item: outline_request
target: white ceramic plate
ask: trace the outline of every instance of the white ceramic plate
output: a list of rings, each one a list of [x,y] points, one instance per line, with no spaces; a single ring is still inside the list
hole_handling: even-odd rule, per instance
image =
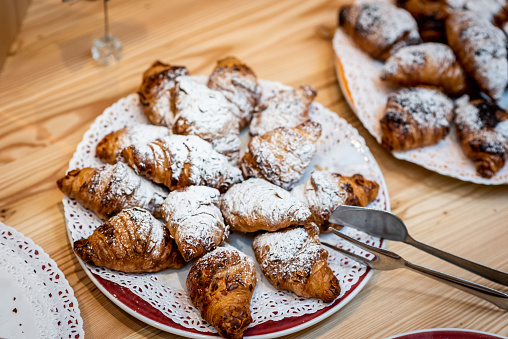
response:
[[[339,27],[334,34],[333,45],[336,55],[335,63],[337,75],[343,94],[352,109],[369,132],[381,143],[381,130],[379,122],[383,115],[388,95],[399,87],[380,80],[380,75],[383,63],[374,59],[359,49],[352,39]],[[508,183],[508,165],[503,168],[493,177],[489,179],[479,176],[472,161],[467,158],[459,145],[454,127],[448,136],[435,145],[408,151],[391,152],[396,158],[412,162],[435,172],[462,180],[482,184],[490,184],[495,185]],[[506,102],[507,95],[501,103]]]
[[[84,335],[80,313],[77,301],[69,284],[64,275],[58,268],[56,264],[43,250],[30,239],[8,226],[0,222],[0,338],[64,338],[83,339]]]
[[[185,281],[190,265],[180,270],[169,270],[154,274],[126,274],[83,264],[86,272],[101,291],[124,310],[151,325],[166,331],[193,338],[216,337],[216,330],[201,319],[199,313],[190,303],[185,291]],[[337,253],[330,253],[329,263],[341,283],[342,293],[332,304],[326,304],[319,300],[301,298],[288,291],[276,291],[260,273],[251,306],[253,322],[245,333],[245,337],[272,338],[292,333],[312,325],[329,316],[349,302],[367,282],[371,274],[370,269],[351,261]],[[323,128],[317,154],[301,182],[308,178],[312,170],[326,170],[348,175],[359,173],[380,184],[378,198],[369,207],[390,210],[387,188],[380,169],[359,133],[344,120],[318,103],[311,105],[310,118],[321,123]],[[68,168],[97,167],[102,165],[95,155],[95,146],[106,134],[126,126],[147,122],[140,107],[137,95],[129,95],[104,111],[85,134]],[[75,201],[65,197],[63,201],[70,240],[75,241],[92,233],[94,229],[102,223],[94,214],[84,208]],[[232,234],[227,242],[254,258],[251,246],[251,235]],[[384,244],[382,239],[374,238],[353,229],[347,229],[346,233],[379,247]],[[277,82],[261,81],[264,97],[285,86]],[[332,243],[343,244],[332,235],[323,235]],[[244,149],[248,140],[248,134],[245,130],[241,136]],[[206,81],[205,77],[195,77],[199,81]],[[344,244],[344,248],[351,248],[350,244]],[[363,253],[356,248],[355,253]]]

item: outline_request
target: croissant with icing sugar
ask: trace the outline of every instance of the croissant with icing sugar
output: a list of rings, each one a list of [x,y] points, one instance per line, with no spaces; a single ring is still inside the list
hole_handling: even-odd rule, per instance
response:
[[[239,130],[238,107],[228,101],[222,92],[213,90],[189,77],[185,76],[180,78],[174,92],[174,108],[175,114],[173,128],[173,133],[184,135],[195,135],[211,143],[211,144],[216,151],[225,155],[234,162],[238,161],[240,147]]]
[[[455,122],[458,139],[466,156],[475,163],[477,173],[486,178],[490,178],[496,174],[506,163],[508,156],[508,113],[492,102],[480,99],[471,101],[465,96],[458,100],[455,110],[456,115]]]
[[[190,186],[179,190],[174,191],[169,194],[162,207],[162,211],[163,219],[172,237],[175,241],[184,259],[188,261],[199,257],[221,245],[227,237],[230,229],[225,225],[223,217],[219,208],[219,202],[220,192],[216,189],[204,186]]]
[[[263,102],[256,110],[250,125],[250,134],[253,136],[262,135],[269,131],[279,127],[294,127],[309,120],[309,108],[317,93],[313,87],[308,85],[303,85],[296,89],[284,89],[277,91]]]
[[[203,319],[215,327],[222,338],[238,339],[243,337],[243,333],[252,321],[250,306],[252,297],[257,281],[254,260],[232,247],[219,247],[196,261],[190,270],[186,282],[187,291],[193,305],[199,310]]]
[[[456,59],[454,54],[450,47],[446,45],[438,43],[426,43],[421,45],[408,46],[401,48],[388,58],[383,68],[381,75],[382,80],[393,82],[406,87],[421,85],[437,86],[441,88],[447,93],[454,95],[462,94],[466,88],[466,76],[464,71]]]
[[[114,165],[107,165],[100,168],[91,168],[89,167],[70,171],[66,176],[58,180],[57,184],[59,188],[63,193],[71,198],[76,200],[84,207],[92,211],[100,218],[106,220],[126,208],[139,207],[146,209],[157,217],[161,218],[161,206],[168,193],[166,190],[136,175],[133,170],[123,163],[118,163]]]
[[[330,303],[340,295],[339,281],[327,263],[328,253],[321,245],[318,235],[319,231],[316,225],[307,227],[294,227],[274,232],[269,232],[257,235],[252,242],[252,246],[257,261],[263,274],[274,287],[280,290],[292,290],[296,295],[307,298],[317,298]]]
[[[453,104],[451,100],[439,91],[431,88],[419,87],[404,88],[389,95],[388,98],[385,113],[380,122],[382,133],[382,145],[389,151],[407,150],[436,144],[448,134],[453,116]]]
[[[409,45],[417,44],[421,42],[416,21],[413,18],[410,13],[402,9],[387,3],[379,2],[362,2],[349,5],[342,6],[339,12],[339,24],[347,34],[351,36],[357,45],[364,51],[376,59],[385,60],[393,53],[400,48]]]
[[[338,173],[331,173],[318,171],[314,171],[306,182],[302,185],[295,188],[291,193],[295,195],[301,194],[309,207],[312,214],[311,221],[325,229],[332,212],[340,205],[360,206],[364,207],[375,200],[378,194],[379,185],[375,181],[368,180],[359,174],[355,174],[350,177],[344,176]]]
[[[230,164],[225,156],[215,151],[209,143],[196,136],[171,135],[157,140],[148,144],[139,144],[132,145],[122,150],[121,159],[131,167],[139,174],[157,183],[163,184],[172,190],[192,185],[197,185],[213,187],[223,192],[234,184],[242,181],[241,171],[236,167]]]
[[[260,136],[253,137],[248,144],[248,151],[241,160],[241,167],[245,178],[255,177],[262,178],[276,185],[288,190],[295,186],[300,180],[313,158],[317,150],[316,145],[321,133],[321,124],[309,120],[293,128],[279,127]]]
[[[145,115],[152,124],[172,127],[174,116],[172,96],[177,82],[177,78],[183,75],[188,75],[189,73],[186,67],[182,66],[174,66],[156,61],[144,73],[142,83],[138,91],[140,102]]]
[[[262,179],[252,178],[233,186],[222,196],[220,207],[225,220],[232,230],[244,232],[254,232],[260,230],[274,231],[291,226],[305,224],[311,215],[309,208],[301,201],[297,198],[293,196],[287,191]]]
[[[128,273],[146,273],[157,272],[169,268],[180,269],[185,263],[167,229],[163,224],[152,216],[148,211],[138,208],[124,210],[101,225],[88,238],[84,238],[74,242],[74,250],[83,261],[94,265]]]
[[[452,13],[446,21],[446,33],[448,41],[455,54],[468,74],[474,79],[482,91],[495,101],[500,99],[508,82],[508,65],[506,45],[506,38],[503,32],[488,21],[479,17],[475,13],[467,11]]]
[[[227,57],[218,61],[216,66],[209,78],[207,84],[209,88],[219,91],[224,95],[227,100],[239,109],[234,111],[239,121],[241,131],[250,121],[253,113],[259,102],[261,94],[261,89],[258,83],[256,75],[250,67],[235,57]]]
[[[96,156],[102,161],[111,164],[116,163],[118,157],[123,149],[124,148],[129,146],[134,143],[148,143],[169,135],[171,131],[167,128],[163,126],[159,126],[144,124],[140,124],[120,129],[105,136],[96,146]]]

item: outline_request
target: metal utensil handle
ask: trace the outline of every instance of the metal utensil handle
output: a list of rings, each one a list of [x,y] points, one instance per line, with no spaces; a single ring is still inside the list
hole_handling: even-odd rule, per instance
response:
[[[508,310],[508,295],[484,286],[465,280],[430,269],[405,261],[405,267],[429,277],[433,279],[444,283],[468,293],[483,299],[491,303],[504,310]]]
[[[405,240],[406,243],[437,257],[476,274],[490,280],[503,285],[508,286],[508,273],[503,272],[483,265],[458,256],[452,254],[418,241],[408,235]]]

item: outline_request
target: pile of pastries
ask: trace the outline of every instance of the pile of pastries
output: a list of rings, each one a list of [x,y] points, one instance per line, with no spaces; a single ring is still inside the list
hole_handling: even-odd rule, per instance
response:
[[[314,170],[304,184],[303,197],[292,192],[314,157],[321,132],[321,125],[309,119],[309,107],[317,93],[311,86],[276,91],[265,100],[261,100],[261,88],[252,69],[232,56],[219,61],[205,85],[191,76],[185,67],[155,62],[145,73],[138,93],[143,111],[150,123],[126,127],[105,136],[96,146],[96,156],[106,164],[102,167],[73,169],[56,182],[60,190],[105,221],[87,238],[74,242],[74,251],[87,263],[129,273],[157,272],[166,269],[178,269],[188,264],[192,265],[185,284],[191,301],[206,322],[210,322],[224,338],[240,338],[251,322],[250,304],[257,282],[254,260],[233,247],[225,245],[230,232],[257,232],[252,243],[255,257],[263,274],[275,288],[292,291],[299,296],[331,302],[340,295],[339,281],[327,263],[328,252],[321,246],[318,235],[327,225],[330,214],[340,204],[364,206],[375,200],[378,193],[378,184],[358,174],[348,177],[335,173]],[[250,124],[251,137],[247,151],[241,160],[239,132]]]
[[[508,157],[508,113],[497,105],[508,83],[507,35],[508,31],[508,3],[504,0],[397,0],[395,5],[382,2],[359,2],[342,7],[339,12],[339,25],[355,42],[359,47],[373,58],[384,62],[380,79],[403,87],[388,96],[385,113],[380,122],[382,133],[382,146],[391,151],[409,150],[436,144],[447,135],[454,122],[459,142],[466,156],[474,162],[478,174],[486,178],[491,178],[504,166]]]

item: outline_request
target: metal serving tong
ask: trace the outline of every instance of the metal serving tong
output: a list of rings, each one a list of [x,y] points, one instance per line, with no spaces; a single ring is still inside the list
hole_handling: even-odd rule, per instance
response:
[[[409,235],[405,226],[400,218],[389,212],[350,206],[339,206],[332,214],[329,220],[332,224],[329,230],[340,237],[369,252],[376,257],[373,261],[328,243],[321,243],[340,252],[356,261],[378,270],[391,270],[399,268],[407,268],[471,294],[490,302],[502,309],[508,310],[508,295],[494,289],[440,272],[408,262],[394,252],[368,245],[347,236],[332,226],[334,224],[352,227],[374,236],[390,240],[405,242],[458,266],[466,269],[481,276],[504,285],[508,285],[508,274],[448,253],[415,240]]]

